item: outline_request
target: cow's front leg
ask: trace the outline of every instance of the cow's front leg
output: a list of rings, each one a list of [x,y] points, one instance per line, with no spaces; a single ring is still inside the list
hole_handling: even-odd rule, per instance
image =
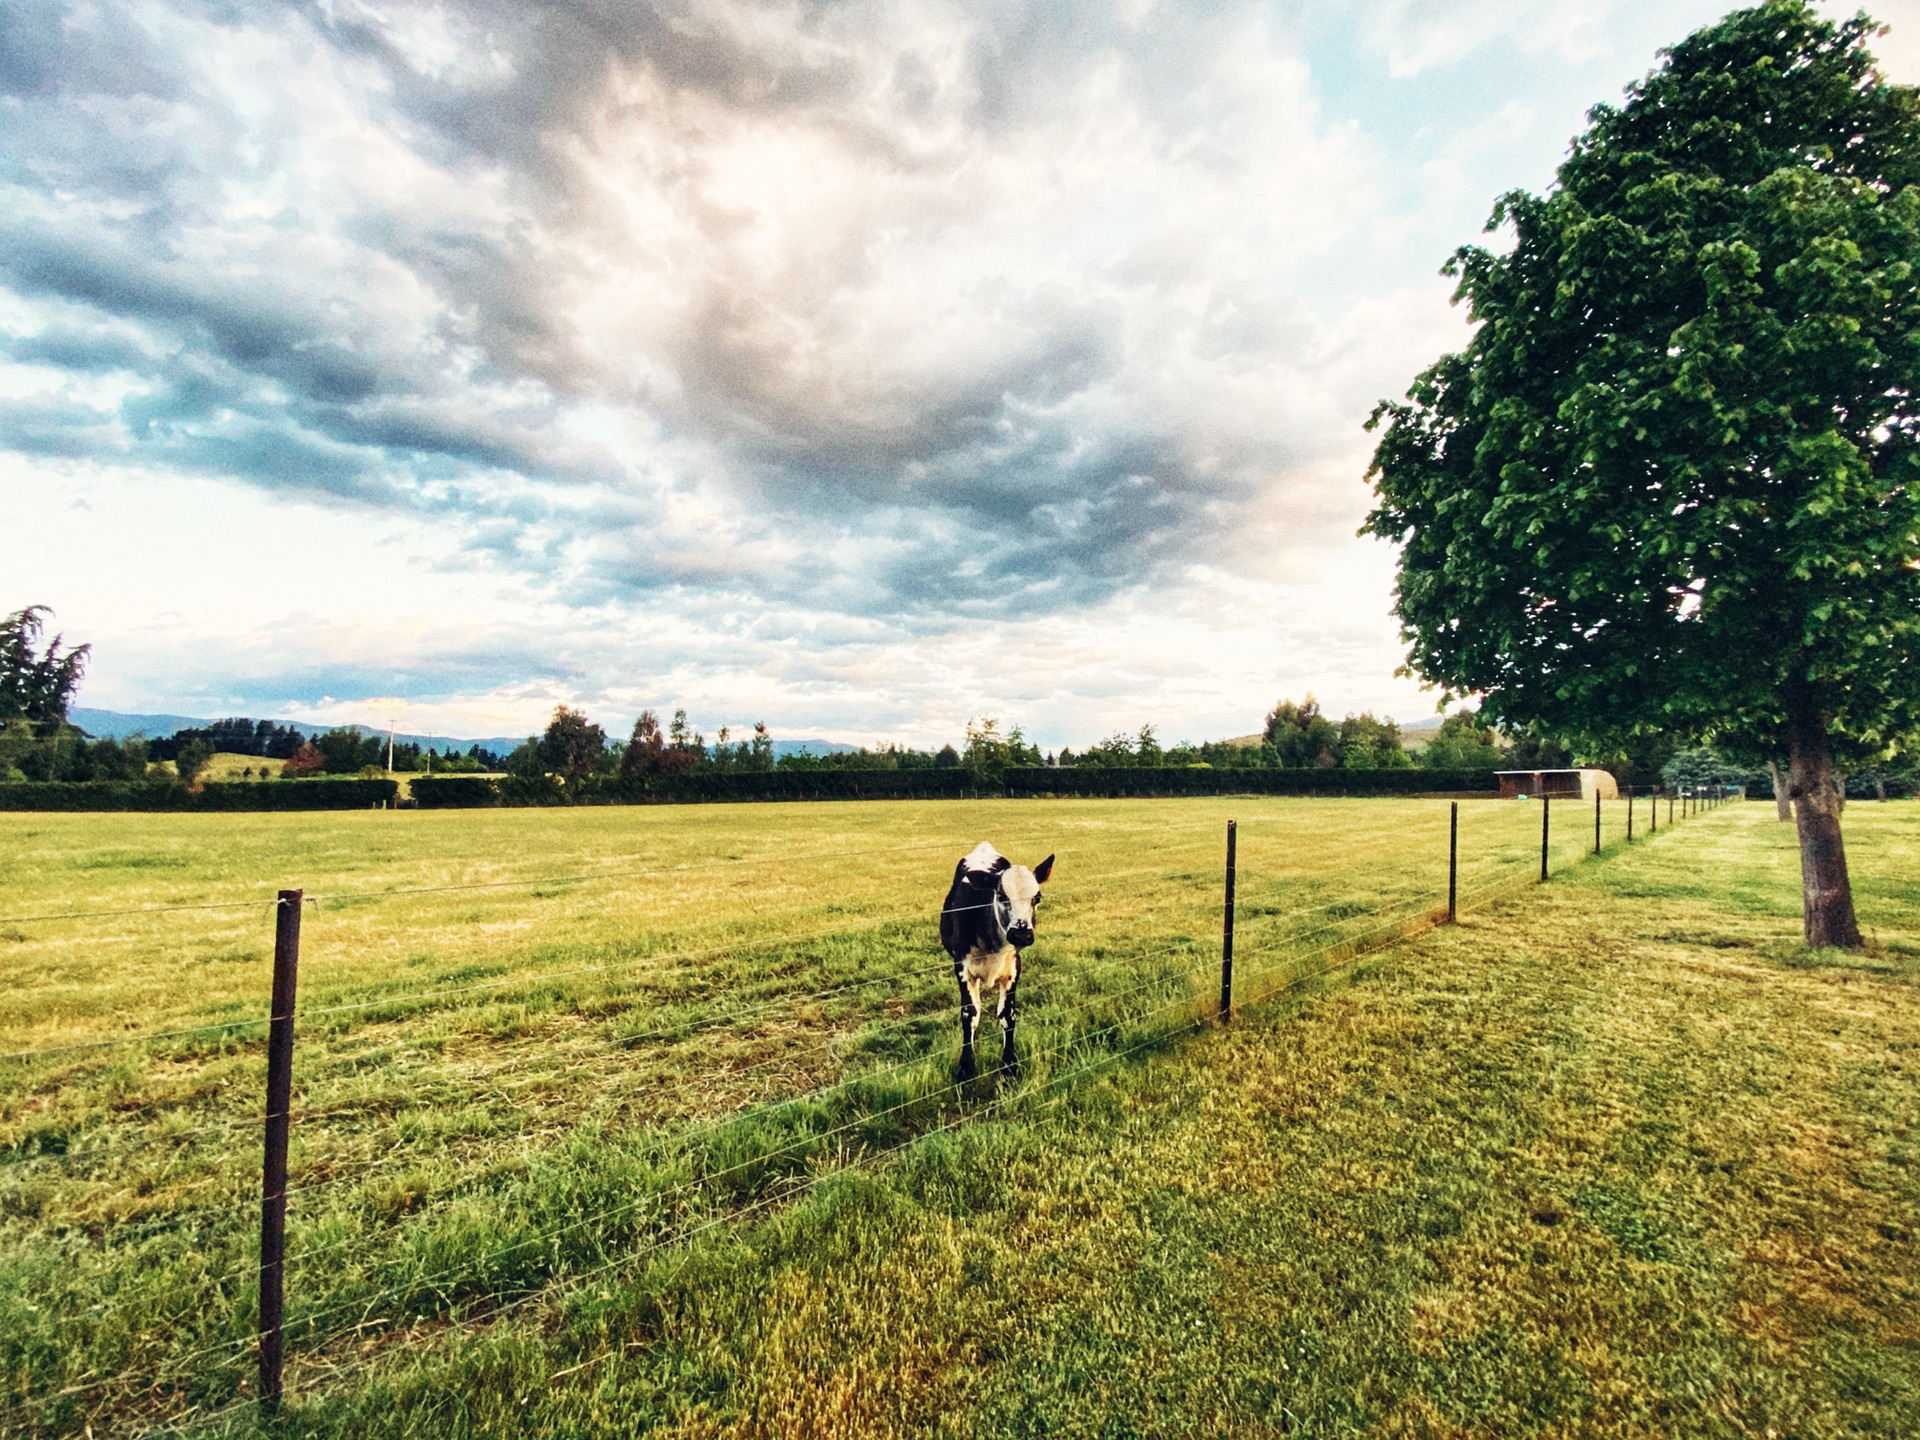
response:
[[[1012,1079],[1020,1078],[1020,1067],[1015,1046],[1015,1035],[1017,1004],[1016,996],[1018,981],[1017,977],[1005,989],[998,1008],[998,1014],[1003,1030],[1002,1071]]]
[[[957,1073],[959,1081],[968,1081],[976,1078],[977,1070],[974,1052],[974,1040],[977,1006],[961,965],[956,964],[955,976],[959,992],[962,1046]]]

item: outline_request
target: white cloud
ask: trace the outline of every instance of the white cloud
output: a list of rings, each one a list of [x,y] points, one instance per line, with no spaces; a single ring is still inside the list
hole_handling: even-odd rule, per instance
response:
[[[1490,45],[1510,45],[1531,56],[1549,52],[1576,66],[1611,52],[1617,33],[1616,13],[1622,8],[1615,0],[1381,0],[1370,9],[1369,43],[1386,56],[1391,74],[1407,78],[1460,60]]]

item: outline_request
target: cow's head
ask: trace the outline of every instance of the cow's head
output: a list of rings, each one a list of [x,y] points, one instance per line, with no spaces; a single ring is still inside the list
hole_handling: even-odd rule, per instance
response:
[[[1031,868],[1014,864],[996,853],[984,866],[973,866],[969,862],[982,857],[977,850],[961,867],[963,881],[982,896],[982,903],[991,904],[995,929],[1004,934],[1006,941],[1019,950],[1031,946],[1035,938],[1036,909],[1042,897],[1041,887],[1049,878],[1055,857],[1051,854],[1038,865]]]

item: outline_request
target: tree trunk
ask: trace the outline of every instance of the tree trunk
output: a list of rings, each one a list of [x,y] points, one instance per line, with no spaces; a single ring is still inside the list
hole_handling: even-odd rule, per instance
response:
[[[1768,764],[1777,810],[1777,817],[1780,822],[1789,822],[1794,818],[1787,780],[1776,761],[1770,760]]]
[[[1789,790],[1797,817],[1803,881],[1803,923],[1805,943],[1811,947],[1858,948],[1862,943],[1852,900],[1841,831],[1844,787],[1832,764],[1824,717],[1808,717],[1792,725]]]

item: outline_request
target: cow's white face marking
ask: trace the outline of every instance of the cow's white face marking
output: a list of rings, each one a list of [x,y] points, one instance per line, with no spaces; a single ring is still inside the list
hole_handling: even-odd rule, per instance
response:
[[[1000,890],[1005,900],[1008,929],[1020,928],[1031,929],[1034,923],[1036,902],[1040,894],[1040,886],[1029,867],[1015,865],[1002,874]]]

